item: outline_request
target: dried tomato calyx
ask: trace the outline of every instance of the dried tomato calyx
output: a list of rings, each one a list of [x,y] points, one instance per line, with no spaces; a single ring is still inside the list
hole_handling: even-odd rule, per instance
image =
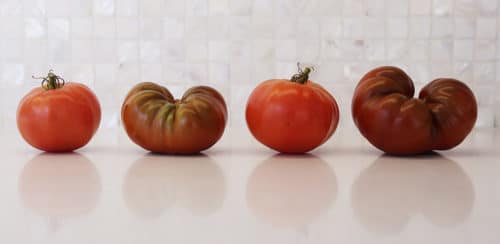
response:
[[[50,69],[46,77],[38,77],[32,76],[33,79],[42,79],[41,85],[44,90],[52,90],[56,89],[61,88],[65,85],[65,80],[61,77],[55,74],[52,69]]]
[[[302,84],[306,83],[308,81],[310,72],[314,70],[314,67],[307,67],[303,69],[300,67],[300,63],[297,63],[298,73],[293,75],[290,80],[293,82],[299,83]]]

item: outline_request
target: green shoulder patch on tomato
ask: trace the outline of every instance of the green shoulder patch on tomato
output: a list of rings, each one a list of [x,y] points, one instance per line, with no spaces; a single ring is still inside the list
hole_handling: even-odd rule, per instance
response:
[[[336,130],[339,118],[339,110],[336,102],[333,96],[320,85],[307,79],[312,68],[305,68],[303,71],[299,69],[299,74],[294,75],[290,80],[284,79],[276,79],[264,81],[254,89],[249,98],[246,108],[246,121],[249,129],[253,135],[257,140],[270,148],[283,153],[304,153],[314,149],[328,140]]]
[[[74,82],[66,82],[60,77],[49,71],[48,76],[43,78],[42,86],[32,89],[20,102],[17,111],[17,126],[22,136],[29,144],[38,149],[49,152],[67,152],[75,150],[82,147],[88,143],[99,127],[101,116],[101,112],[100,105],[96,96],[88,87],[82,84]]]
[[[175,99],[169,91],[164,87],[151,82],[138,83],[128,94],[122,106],[121,115],[124,128],[132,141],[147,150],[158,153],[177,154],[193,154],[208,149],[220,139],[225,129],[227,118],[227,110],[225,102],[221,94],[211,87],[203,86],[192,87],[186,91],[181,99]]]

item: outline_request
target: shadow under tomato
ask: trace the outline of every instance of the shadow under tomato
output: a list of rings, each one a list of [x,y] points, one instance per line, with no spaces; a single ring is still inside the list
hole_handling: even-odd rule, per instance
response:
[[[280,228],[289,229],[300,229],[305,227],[329,209],[335,201],[337,194],[337,181],[333,169],[321,159],[310,154],[296,155],[288,155],[278,154],[260,163],[254,170],[248,179],[246,198],[247,204],[252,213],[259,219],[272,225]]]
[[[77,153],[68,153],[60,154],[42,153],[30,160],[23,168],[18,180],[18,190],[22,203],[28,208],[40,215],[48,218],[53,228],[57,229],[58,222],[62,219],[69,219],[88,214],[97,204],[101,190],[101,182],[96,168],[92,162],[84,156]]]
[[[442,227],[454,226],[462,222],[469,216],[474,204],[475,193],[473,185],[470,179],[461,167],[455,162],[436,153],[431,153],[412,157],[397,157],[385,155],[380,157],[366,169],[362,171],[352,186],[351,204],[355,215],[362,225],[371,231],[383,234],[393,234],[401,232],[406,226],[413,215],[421,214],[433,224]]]
[[[222,206],[226,188],[224,175],[220,167],[216,164],[214,160],[203,154],[199,154],[188,156],[170,156],[152,153],[148,153],[133,163],[126,175],[123,187],[123,195],[127,206],[130,211],[139,216],[147,218],[152,218],[160,216],[165,210],[175,205],[181,206],[189,210],[193,215],[202,216],[206,216],[214,212]]]

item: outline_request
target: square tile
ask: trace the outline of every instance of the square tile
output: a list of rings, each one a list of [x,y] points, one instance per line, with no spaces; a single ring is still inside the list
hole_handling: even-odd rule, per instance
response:
[[[427,61],[429,57],[429,41],[427,40],[412,40],[411,42],[410,40],[409,51],[409,56],[413,62],[413,60],[420,61]]]
[[[410,15],[417,15],[426,16],[430,15],[433,1],[431,0],[410,0],[409,3],[409,7]]]
[[[42,18],[36,18],[32,17],[30,18],[26,18],[25,21],[24,32],[25,30],[25,38],[45,38],[47,35],[47,26],[46,19]]]
[[[463,61],[470,61],[474,59],[475,41],[473,40],[455,40],[454,43],[454,57],[453,55],[454,60]]]
[[[497,19],[495,18],[484,17],[480,17],[476,19],[476,37],[480,39],[494,39],[496,38],[497,30]]]
[[[179,3],[174,4],[172,0],[171,1],[157,0],[140,0],[139,3],[139,12],[140,16],[145,17],[153,18],[156,17],[161,17],[164,15],[164,11],[168,9],[173,6],[176,6],[180,4],[184,4],[184,1],[175,1]]]
[[[185,29],[185,23],[183,18],[175,17],[165,17],[163,21],[163,38],[166,39],[179,39],[184,37]]]
[[[115,1],[113,0],[93,0],[94,3],[93,8],[95,15],[102,16],[113,16],[115,12]]]
[[[209,17],[208,24],[208,39],[213,40],[225,40],[229,39],[230,35],[230,25],[229,21],[227,21],[226,17]]]
[[[408,16],[409,8],[409,0],[386,0],[385,3],[386,12],[388,16]]]
[[[438,39],[442,39],[451,38],[453,35],[453,19],[448,17],[436,17],[432,19],[431,39],[432,38]]]
[[[115,19],[116,31],[116,38],[119,39],[139,39],[139,18],[133,17],[120,17]]]
[[[186,11],[186,15],[189,16],[207,16],[208,14],[208,0],[185,0]]]
[[[496,48],[496,42],[492,40],[477,40],[476,43],[475,50],[474,55],[475,53],[475,60],[488,61],[494,61],[496,58],[497,49]]]
[[[361,16],[365,14],[366,9],[364,0],[344,0],[342,8],[344,17],[345,16]]]
[[[208,0],[208,11],[210,16],[227,15],[228,15],[230,11],[229,4],[230,0]]]
[[[0,51],[2,54],[2,59],[0,59],[3,62],[15,62],[19,63],[23,62],[25,58],[24,54],[25,50],[25,47],[24,42],[14,39],[7,39],[3,40],[0,40]],[[30,41],[32,41],[36,43],[35,39]],[[43,46],[40,47],[43,48]],[[28,57],[30,56],[25,56]]]
[[[365,44],[366,48],[365,53],[366,60],[371,61],[384,61],[386,57],[385,52],[385,40],[367,40]]]
[[[368,0],[370,1],[365,1],[366,16],[371,17],[384,17],[386,12],[385,4],[385,0]]]
[[[454,21],[455,21],[454,26],[454,34],[455,38],[474,38],[476,33],[476,19],[474,18],[455,18]]]
[[[116,30],[115,19],[112,17],[95,17],[94,20],[94,34],[96,39],[114,39],[116,35]]]
[[[364,19],[364,30],[368,30],[370,31],[365,31],[364,37],[367,38],[371,39],[373,38],[382,39],[386,37],[386,19],[382,17],[368,17]]]
[[[162,46],[160,41],[141,41],[139,44],[139,52],[140,62],[149,64],[156,63],[161,63],[162,61],[162,50],[161,46]]]
[[[116,16],[122,17],[126,17],[137,16],[138,14],[139,4],[139,0],[115,0],[115,10]]]
[[[93,25],[93,19],[89,17],[79,17],[77,18],[73,18],[72,17],[70,26],[71,36],[74,39],[89,39],[93,37],[94,36]]]
[[[141,40],[160,40],[164,36],[163,33],[164,28],[163,27],[163,20],[160,18],[142,18],[140,22],[140,28],[139,26]]]
[[[216,41],[209,41],[208,54],[209,52],[208,57],[210,61],[225,62],[229,62],[230,58],[230,41],[218,40]]]
[[[275,40],[275,50],[276,60],[279,61],[287,61],[292,62],[296,60],[297,60],[297,41],[293,39],[286,39],[284,40]]]
[[[94,59],[93,56],[94,42],[91,40],[73,40],[71,44],[71,62],[74,63],[93,63]]]
[[[430,51],[431,55],[430,56],[431,60],[445,61],[449,61],[452,60],[453,42],[454,41],[448,40],[431,40],[430,43]]]
[[[118,60],[117,60],[119,64],[128,63],[138,63],[139,61],[139,42],[135,40],[125,40],[121,41],[117,41],[117,56]]]
[[[163,62],[167,61],[168,62],[175,62],[184,61],[186,56],[185,51],[185,43],[183,39],[171,39],[163,41],[162,53],[163,61]]]
[[[186,43],[186,57],[187,61],[198,62],[206,62],[208,58],[208,42],[205,40],[199,40],[193,39],[195,40],[188,40]]]
[[[47,1],[45,0],[22,0],[24,16],[29,17],[39,17],[46,16],[47,12]],[[19,1],[14,1],[17,2],[21,2]]]
[[[450,16],[453,12],[453,7],[454,1],[452,0],[433,0],[433,4],[432,8],[433,10],[433,14],[436,16]]]
[[[394,18],[390,18],[387,20],[386,35],[387,38],[396,39],[400,39],[407,38],[408,34],[408,23],[407,18],[403,18],[395,17]]]
[[[411,17],[409,21],[409,37],[412,39],[426,39],[430,37],[431,29],[431,18],[425,17]]]

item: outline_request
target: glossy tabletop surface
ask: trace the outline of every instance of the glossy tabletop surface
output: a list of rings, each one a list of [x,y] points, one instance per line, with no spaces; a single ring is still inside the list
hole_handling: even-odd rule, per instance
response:
[[[89,145],[75,153],[61,154],[44,154],[28,146],[14,130],[2,131],[1,146],[0,183],[0,243],[198,243],[500,243],[500,131],[493,129],[477,129],[455,150],[414,157],[393,157],[385,155],[371,146],[354,130],[340,130],[323,146],[307,155],[278,155],[257,143],[245,129],[228,128],[222,140],[211,149],[202,154],[193,156],[165,156],[148,153],[131,143],[121,130],[100,130]]]

